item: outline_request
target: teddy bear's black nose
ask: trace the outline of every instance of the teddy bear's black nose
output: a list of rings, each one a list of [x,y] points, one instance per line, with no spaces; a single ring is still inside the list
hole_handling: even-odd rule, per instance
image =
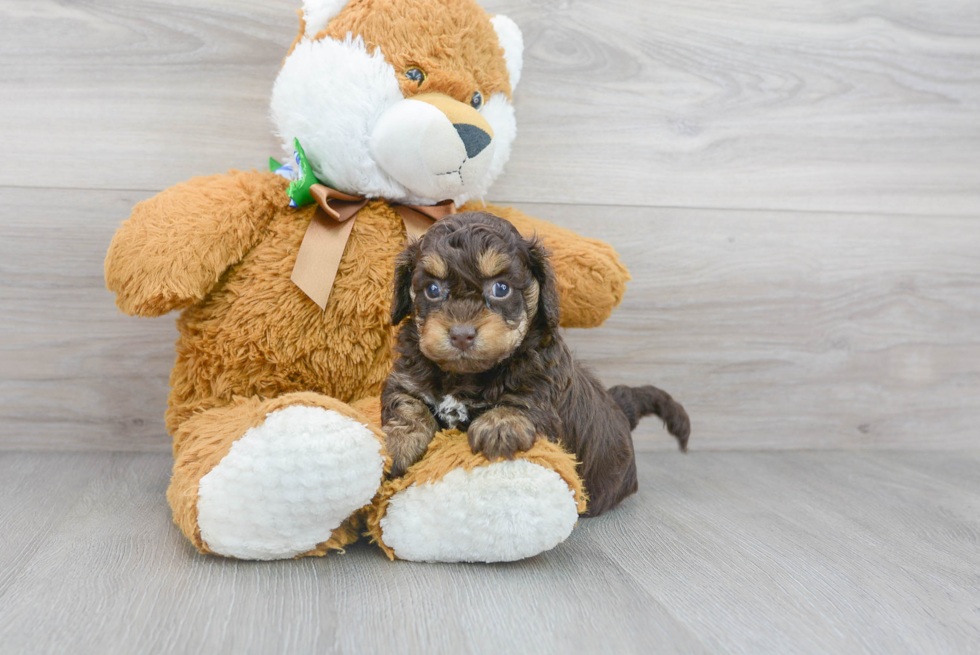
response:
[[[466,149],[467,157],[472,158],[476,156],[486,148],[490,143],[492,139],[490,135],[482,129],[476,126],[464,123],[456,123],[454,126]]]

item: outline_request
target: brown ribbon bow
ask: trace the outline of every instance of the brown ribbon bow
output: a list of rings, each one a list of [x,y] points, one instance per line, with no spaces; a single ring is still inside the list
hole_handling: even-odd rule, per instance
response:
[[[347,194],[321,184],[313,184],[309,191],[319,206],[304,236],[291,277],[292,281],[323,310],[326,306],[357,214],[368,202],[366,198]],[[456,207],[451,199],[432,206],[393,204],[393,208],[402,218],[408,236],[418,238],[437,220],[456,213]]]

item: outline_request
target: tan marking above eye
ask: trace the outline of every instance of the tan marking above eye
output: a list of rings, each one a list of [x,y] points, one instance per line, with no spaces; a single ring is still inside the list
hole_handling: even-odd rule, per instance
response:
[[[477,259],[478,269],[481,275],[485,278],[491,278],[497,276],[506,269],[510,261],[509,257],[495,249],[491,248],[480,253]]]
[[[448,268],[444,259],[438,254],[429,253],[423,256],[421,262],[423,270],[432,277],[442,279],[446,277],[448,273]]]

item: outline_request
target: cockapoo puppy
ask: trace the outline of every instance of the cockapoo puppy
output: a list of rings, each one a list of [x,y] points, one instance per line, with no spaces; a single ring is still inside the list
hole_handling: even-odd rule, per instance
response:
[[[557,441],[576,456],[589,498],[588,515],[597,516],[637,490],[636,468],[631,433],[641,416],[657,414],[684,451],[691,428],[684,408],[663,391],[653,386],[604,388],[598,379],[573,358],[559,331],[559,295],[546,252],[537,240],[526,241],[511,224],[487,212],[467,212],[440,220],[401,254],[396,270],[392,321],[395,326],[407,318],[398,335],[396,362],[382,394],[382,415],[388,450],[393,459],[392,475],[398,476],[421,458],[437,430],[452,428],[466,431],[471,448],[492,460],[530,448],[538,437]]]

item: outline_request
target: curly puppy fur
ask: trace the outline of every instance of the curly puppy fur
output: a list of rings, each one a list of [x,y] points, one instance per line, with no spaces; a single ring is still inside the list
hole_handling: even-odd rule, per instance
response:
[[[636,470],[631,432],[643,415],[657,414],[685,451],[691,426],[684,408],[663,391],[652,386],[604,388],[593,374],[574,360],[559,331],[559,293],[547,254],[537,239],[525,240],[511,224],[487,212],[467,212],[442,220],[402,253],[396,266],[392,325],[405,321],[398,334],[397,359],[383,391],[382,410],[387,447],[393,459],[392,474],[398,476],[421,457],[438,429],[455,428],[466,431],[471,449],[490,458],[513,458],[516,452],[529,449],[539,437],[559,442],[575,454],[590,499],[588,516],[600,515],[637,490]]]

